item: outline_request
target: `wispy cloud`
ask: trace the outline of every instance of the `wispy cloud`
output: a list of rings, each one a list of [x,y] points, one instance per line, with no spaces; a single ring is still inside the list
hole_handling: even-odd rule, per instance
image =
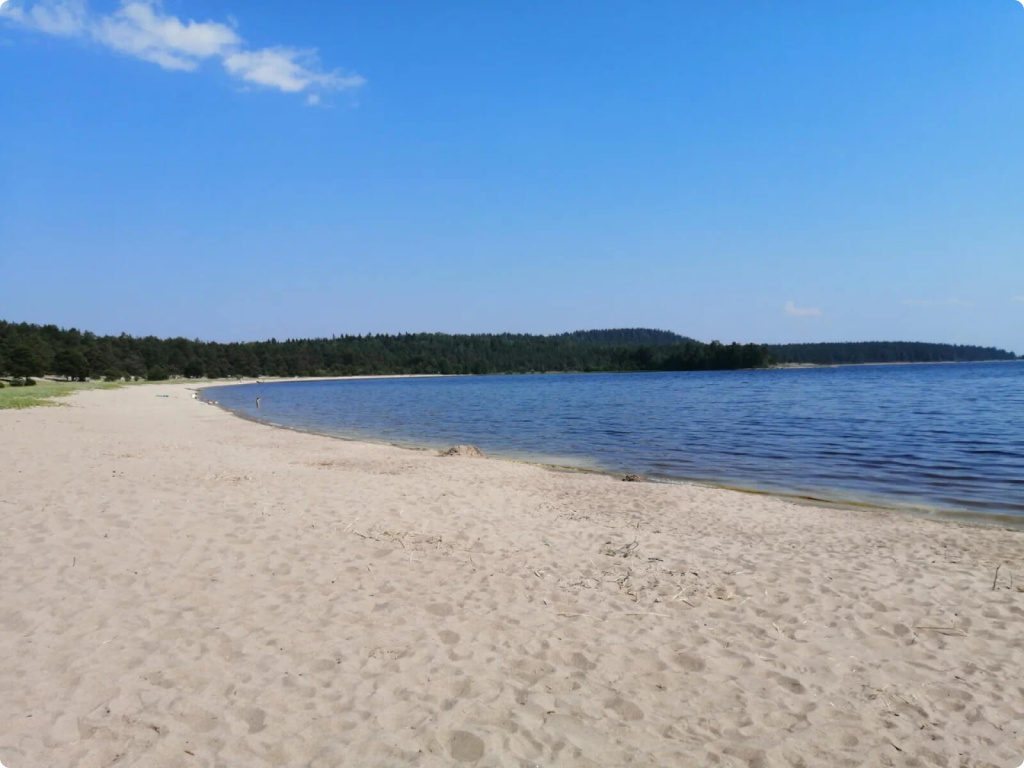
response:
[[[967,308],[972,307],[974,303],[955,297],[942,300],[920,300],[916,299],[906,300],[902,303],[906,306],[915,307],[944,307]]]
[[[356,88],[364,84],[365,80],[357,75],[341,76],[334,73],[324,73],[317,70],[316,52],[312,50],[299,50],[280,47],[231,54],[224,59],[224,65],[229,72],[248,82],[274,88],[293,93],[309,91],[315,89],[347,89]],[[310,101],[319,102],[311,97]]]
[[[783,309],[786,316],[791,317],[817,317],[822,315],[821,309],[816,307],[798,307],[794,302],[790,301],[785,304]]]
[[[1013,297],[1012,301],[1022,303],[1024,303],[1024,295],[1019,296]],[[1024,0],[1021,1],[1024,2]]]
[[[0,5],[0,18],[50,35],[71,37],[82,34],[85,28],[87,14],[84,0],[65,0],[61,2],[43,2],[25,5],[15,0],[4,0]]]
[[[276,46],[250,49],[234,25],[213,21],[184,20],[164,12],[160,0],[122,0],[119,8],[110,14],[100,15],[91,12],[85,0],[0,0],[0,19],[17,26],[54,36],[86,38],[111,49],[157,65],[170,71],[195,71],[207,60],[219,61],[230,75],[246,83],[290,93],[306,93],[309,105],[319,104],[322,92],[359,88],[366,82],[361,76],[324,70],[320,67],[316,50]]]

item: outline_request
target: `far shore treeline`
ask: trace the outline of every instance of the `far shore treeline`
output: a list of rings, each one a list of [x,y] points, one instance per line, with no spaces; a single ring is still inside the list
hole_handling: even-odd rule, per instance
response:
[[[585,331],[547,336],[520,334],[484,334],[456,335],[433,333],[352,336],[278,341],[223,343],[176,338],[101,336],[73,329],[0,321],[0,375],[11,377],[59,376],[71,379],[136,377],[158,380],[173,376],[221,378],[230,377],[401,374],[485,374],[492,373],[723,370],[766,367],[776,364],[819,364],[1015,360],[1015,354],[994,348],[908,342],[881,342],[772,345],[704,343],[667,331],[636,329]]]

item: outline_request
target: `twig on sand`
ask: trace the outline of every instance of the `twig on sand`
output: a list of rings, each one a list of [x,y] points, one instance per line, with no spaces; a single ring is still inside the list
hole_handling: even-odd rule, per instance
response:
[[[1000,571],[1002,564],[998,564],[996,569],[995,574],[993,581],[992,591],[996,590]],[[1011,590],[1013,589],[1013,573],[1008,568],[1009,578],[1009,585],[1007,588]],[[1017,589],[1020,591],[1020,588]]]
[[[671,616],[664,614],[649,612],[629,612],[621,615],[628,616],[653,616],[665,618],[671,618]]]
[[[671,598],[672,601],[679,601],[683,602],[688,605],[692,608],[696,608],[696,606],[688,600],[682,597],[683,592],[680,592]]]
[[[605,619],[595,616],[587,614],[573,613],[558,613],[555,615],[562,617],[577,617],[588,618],[600,621],[604,621]]]
[[[963,629],[955,626],[951,627],[931,626],[915,626],[914,629],[936,631],[945,634],[953,634],[963,636],[967,636],[967,632]]]

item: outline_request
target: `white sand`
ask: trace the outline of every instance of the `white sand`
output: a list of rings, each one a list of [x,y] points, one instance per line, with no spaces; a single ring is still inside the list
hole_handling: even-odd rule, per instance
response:
[[[606,477],[328,439],[252,424],[197,401],[180,384],[78,394],[61,407],[0,412],[0,759],[8,768],[370,766],[1019,766],[1024,748],[1024,533],[873,512],[813,508],[773,498],[696,487],[625,483]]]

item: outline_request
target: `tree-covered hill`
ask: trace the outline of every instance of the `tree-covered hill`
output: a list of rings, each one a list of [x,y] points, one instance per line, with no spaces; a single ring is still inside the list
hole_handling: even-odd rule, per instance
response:
[[[296,376],[382,374],[473,374],[580,371],[641,371],[720,370],[765,367],[774,363],[832,364],[880,362],[915,362],[1009,360],[1016,356],[1000,349],[904,342],[774,345],[704,343],[666,331],[643,329],[615,329],[575,332],[549,336],[518,334],[487,334],[455,335],[431,333],[353,336],[277,341],[221,343],[175,338],[101,336],[73,329],[0,321],[0,375],[20,377],[52,374],[75,379],[130,376],[157,379],[167,377]]]
[[[668,332],[639,329],[617,329],[546,336],[519,334],[415,334],[348,336],[316,339],[235,343],[220,343],[174,338],[103,336],[77,330],[0,321],[0,373],[13,376],[37,376],[50,374],[72,378],[130,376],[156,378],[179,375],[192,377],[341,375],[422,373],[465,374],[586,371],[708,370],[764,367],[771,362],[766,352],[757,345],[704,344]]]
[[[630,328],[628,329],[615,329],[580,331],[576,331],[559,335],[558,338],[564,338],[583,343],[590,343],[608,346],[661,346],[685,344],[696,340],[670,331],[640,328]]]
[[[967,362],[1009,360],[1017,359],[1015,354],[998,348],[916,342],[843,342],[839,343],[817,343],[774,345],[764,345],[777,364],[815,364],[822,365],[878,363]]]

